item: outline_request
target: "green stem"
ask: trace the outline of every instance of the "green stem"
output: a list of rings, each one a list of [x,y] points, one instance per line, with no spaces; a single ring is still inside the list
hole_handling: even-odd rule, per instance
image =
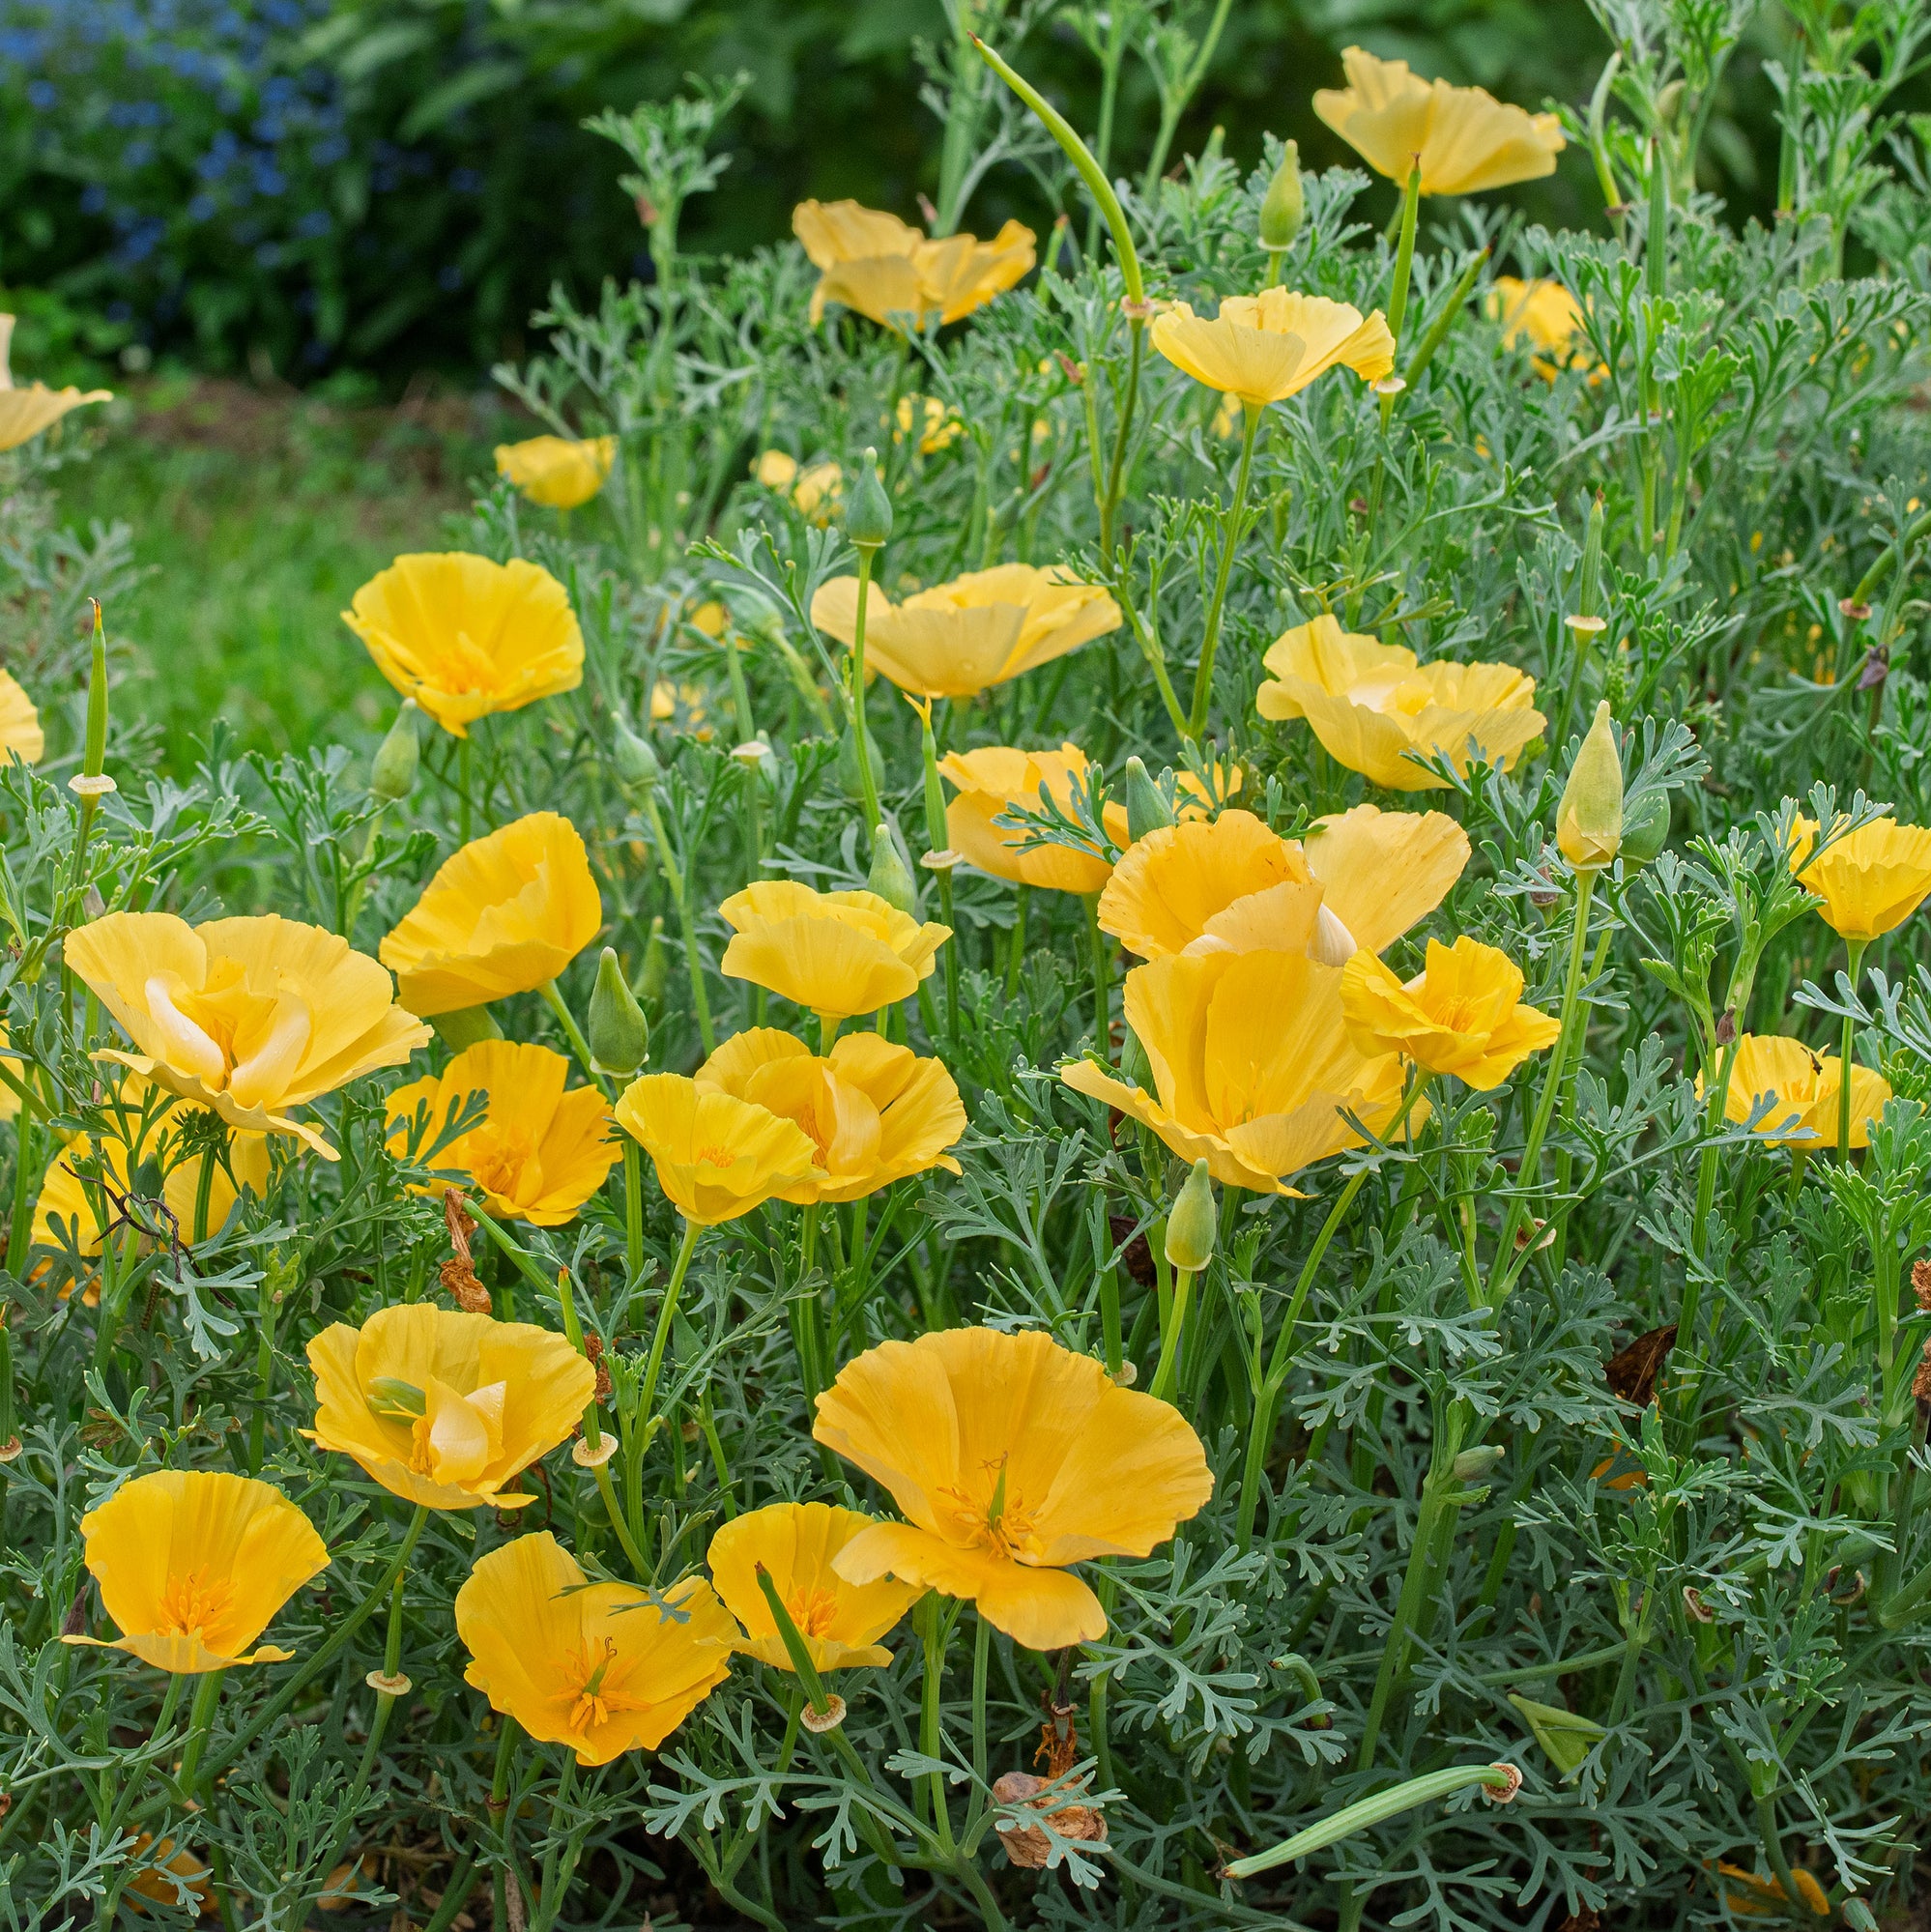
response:
[[[1849,1159],[1852,1122],[1852,1080],[1854,1064],[1855,1018],[1848,1010],[1842,1020],[1840,1046],[1838,1118],[1837,1123],[1837,1153],[1840,1163]],[[1851,938],[1846,940],[1849,982],[1854,997],[1866,942],[1860,939]]]
[[[1016,889],[1015,912],[1005,982],[1005,994],[1009,1001],[1017,995],[1024,954],[1026,922],[1030,892],[1028,885],[1021,882]]]
[[[459,842],[465,846],[471,842],[473,834],[472,770],[473,757],[473,740],[466,734],[458,742]]]
[[[1505,1793],[1519,1784],[1519,1774],[1506,1765],[1444,1769],[1401,1783],[1354,1803],[1269,1850],[1229,1863],[1225,1869],[1225,1878],[1245,1879],[1309,1855],[1421,1804],[1436,1802],[1478,1784]]]
[[[924,1655],[924,1669],[921,1692],[920,1752],[936,1762],[941,1755],[941,1698],[945,1655],[957,1611],[957,1604],[933,1594],[924,1598],[918,1607]],[[944,1857],[951,1858],[956,1851],[942,1773],[933,1772],[926,1781],[934,1827]]]
[[[1196,1277],[1197,1271],[1175,1268],[1170,1305],[1155,1373],[1148,1392],[1155,1399],[1169,1400],[1176,1376],[1180,1343]]]
[[[1189,718],[1189,735],[1197,741],[1204,732],[1211,704],[1213,672],[1233,558],[1242,533],[1251,478],[1253,455],[1263,405],[1250,400],[1244,402],[1244,431],[1232,507],[1224,529],[1221,556],[1203,629],[1203,639]]]
[[[626,1285],[633,1290],[641,1279],[645,1265],[643,1239],[643,1163],[642,1148],[627,1133],[623,1137],[626,1278]]]
[[[1405,185],[1393,282],[1387,315],[1387,326],[1398,351],[1407,303],[1418,222],[1421,188],[1421,169],[1418,156]],[[1384,433],[1392,417],[1395,401],[1394,395],[1384,395],[1381,401],[1381,420]]]
[[[856,604],[850,660],[851,687],[850,705],[861,796],[865,816],[864,836],[867,851],[875,847],[879,820],[879,795],[871,763],[867,714],[865,661],[866,621],[869,589],[879,545],[859,543]]]
[[[706,1055],[714,1052],[716,1044],[695,929],[686,892],[686,880],[671,846],[653,787],[644,793],[644,800],[658,859],[677,911],[695,1014],[701,1040]]]
[[[609,1098],[610,1090],[607,1081],[596,1070],[587,1041],[555,982],[552,978],[536,989],[561,1024],[580,1066],[599,1091]]]
[[[640,1424],[648,1424],[679,1295],[701,1229],[698,1223],[686,1219],[682,1240],[671,1278],[666,1287],[647,1365],[637,1412]]]

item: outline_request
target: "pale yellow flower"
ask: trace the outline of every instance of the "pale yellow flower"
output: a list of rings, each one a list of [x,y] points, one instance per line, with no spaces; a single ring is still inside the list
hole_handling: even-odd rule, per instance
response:
[[[726,899],[717,909],[735,933],[720,965],[724,974],[761,985],[825,1019],[839,1021],[879,1009],[914,994],[920,981],[931,975],[937,951],[952,935],[948,926],[915,920],[866,889],[821,893],[793,880],[759,880]]]
[[[958,320],[1016,284],[1036,263],[1035,237],[1024,225],[1009,219],[989,244],[964,232],[935,241],[892,216],[848,200],[827,204],[812,200],[793,210],[793,230],[821,277],[811,298],[810,320],[816,325],[828,302],[843,304],[882,325],[901,330]]]
[[[44,753],[44,735],[37,708],[24,690],[10,673],[0,670],[0,763],[14,753],[27,764],[38,763]]]
[[[1151,344],[1169,361],[1205,386],[1255,406],[1278,402],[1300,391],[1332,367],[1345,366],[1369,383],[1391,373],[1395,342],[1380,310],[1366,318],[1349,304],[1272,287],[1257,297],[1225,297],[1214,320],[1196,316],[1188,303],[1178,303],[1153,321]]]
[[[1527,282],[1509,276],[1496,276],[1484,303],[1487,314],[1500,325],[1504,346],[1528,348],[1532,353],[1532,367],[1546,380],[1553,381],[1563,367],[1589,368],[1597,361],[1586,335],[1584,311],[1565,285],[1549,278]]]
[[[589,440],[546,435],[496,447],[494,454],[497,471],[533,504],[568,510],[593,499],[604,486],[613,466],[618,439],[609,435]]]
[[[75,409],[113,399],[111,390],[98,389],[84,392],[71,386],[55,391],[38,381],[26,387],[15,387],[10,365],[11,340],[16,318],[10,314],[0,314],[0,451],[11,450],[28,442]]]

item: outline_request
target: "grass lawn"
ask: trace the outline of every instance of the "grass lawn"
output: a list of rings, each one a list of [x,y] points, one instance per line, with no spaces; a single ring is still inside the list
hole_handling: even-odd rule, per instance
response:
[[[59,518],[72,525],[121,520],[131,526],[144,579],[106,615],[111,631],[134,646],[143,682],[135,704],[164,728],[173,767],[188,765],[213,715],[225,716],[245,746],[281,751],[363,734],[391,712],[394,697],[338,616],[360,585],[402,552],[447,545],[449,518],[468,507],[471,480],[490,467],[490,447],[505,431],[505,419],[490,397],[409,399],[392,409],[352,409],[234,383],[159,381],[132,391],[132,418],[117,412],[93,461],[69,466],[59,475]]]

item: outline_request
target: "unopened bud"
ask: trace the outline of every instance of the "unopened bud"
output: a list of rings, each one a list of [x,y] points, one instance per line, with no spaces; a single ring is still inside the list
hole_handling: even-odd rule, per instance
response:
[[[1165,1255],[1170,1266],[1194,1273],[1205,1268],[1214,1252],[1218,1222],[1208,1164],[1204,1157],[1196,1160],[1192,1170],[1178,1193],[1168,1216],[1165,1243]]]
[[[909,916],[917,916],[918,897],[915,879],[889,825],[881,823],[876,829],[873,855],[867,882],[870,889],[897,910]]]
[[[1285,142],[1282,161],[1270,184],[1259,213],[1258,238],[1263,248],[1280,251],[1290,245],[1304,222],[1305,203],[1295,140]]]
[[[1455,1457],[1452,1466],[1453,1475],[1458,1484],[1470,1484],[1484,1481],[1504,1457],[1506,1452],[1501,1446],[1484,1445],[1464,1451]]]
[[[1557,818],[1557,846],[1577,872],[1595,873],[1614,861],[1622,843],[1624,788],[1621,760],[1611,707],[1606,700],[1599,703],[1593,725],[1584,739],[1564,791]]]
[[[414,699],[406,699],[373,760],[369,784],[370,794],[387,804],[407,799],[414,786],[420,757],[416,723],[418,707]]]
[[[429,1024],[453,1053],[460,1053],[480,1042],[503,1039],[503,1033],[486,1004],[449,1011],[433,1017]]]
[[[1147,771],[1142,760],[1136,754],[1127,760],[1125,775],[1125,793],[1129,843],[1136,843],[1152,831],[1172,825],[1175,819],[1159,788]]]
[[[631,790],[648,791],[653,788],[661,776],[661,765],[649,742],[635,734],[621,718],[616,721],[612,762],[620,784]]]
[[[867,448],[848,499],[845,517],[847,535],[853,545],[862,550],[875,550],[883,545],[891,535],[893,520],[891,505],[877,468],[876,449]]]
[[[597,976],[589,1005],[587,1038],[595,1071],[624,1079],[634,1074],[648,1059],[648,1032],[647,1018],[624,977],[615,948],[602,948]]]

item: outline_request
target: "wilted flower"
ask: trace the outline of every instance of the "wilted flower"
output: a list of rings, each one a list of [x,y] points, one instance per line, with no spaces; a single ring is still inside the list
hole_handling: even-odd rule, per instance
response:
[[[765,1570],[817,1671],[890,1664],[892,1654],[879,1642],[924,1593],[923,1586],[884,1578],[862,1585],[848,1582],[833,1567],[833,1560],[855,1537],[876,1526],[875,1519],[859,1512],[816,1502],[775,1504],[738,1516],[722,1526],[711,1539],[706,1559],[717,1593],[749,1638],[737,1648],[785,1672],[794,1667],[755,1572]]]
[[[698,1088],[714,1088],[796,1124],[812,1143],[819,1170],[778,1191],[779,1197],[798,1203],[852,1200],[876,1192],[901,1178],[937,1167],[956,1174],[960,1165],[945,1152],[964,1135],[967,1119],[955,1083],[944,1065],[870,1032],[841,1036],[824,1058],[814,1057],[804,1043],[777,1029],[753,1027],[724,1042],[696,1072]]]
[[[483,556],[456,552],[403,555],[358,591],[342,620],[362,640],[383,676],[455,736],[466,736],[469,724],[485,715],[517,709],[543,697],[574,689],[581,683],[585,646],[564,587],[545,569],[519,558],[501,564]]]
[[[194,927],[170,913],[116,911],[72,932],[65,941],[65,959],[132,1040],[137,1051],[103,1050],[99,1057],[115,1060],[185,1098],[211,1107],[228,1125],[250,1132],[293,1134],[329,1160],[336,1154],[318,1130],[287,1113],[376,1068],[401,1063],[431,1035],[414,1015],[396,1005],[390,975],[334,933],[274,915],[219,919]]]
[[[705,1579],[690,1576],[654,1598],[617,1581],[592,1581],[548,1531],[522,1536],[481,1556],[454,1598],[457,1632],[472,1655],[464,1679],[535,1740],[571,1746],[581,1766],[603,1765],[633,1748],[655,1749],[727,1676],[737,1629]]]
[[[1531,1054],[1554,1044],[1561,1030],[1558,1019],[1520,1003],[1524,976],[1505,953],[1462,936],[1450,947],[1430,939],[1424,972],[1404,984],[1372,953],[1359,952],[1344,969],[1340,994],[1348,1029],[1362,1052],[1399,1053],[1428,1073],[1456,1076],[1470,1086],[1485,1090],[1499,1085]]]
[[[1547,177],[1566,144],[1556,113],[1533,114],[1497,101],[1483,89],[1456,87],[1439,79],[1431,83],[1411,72],[1406,62],[1383,60],[1355,46],[1341,53],[1347,88],[1315,91],[1312,102],[1317,116],[1384,176],[1403,185],[1419,164],[1423,195],[1464,194]]]
[[[495,447],[495,468],[528,499],[540,505],[569,510],[593,499],[604,486],[613,465],[619,440],[613,435],[584,440],[547,435]]]
[[[328,1567],[328,1549],[303,1512],[268,1483],[225,1472],[160,1470],[130,1480],[81,1519],[86,1564],[98,1583],[105,1611],[124,1634],[109,1642],[71,1633],[64,1642],[121,1649],[170,1674],[199,1674],[244,1664],[288,1660],[295,1653],[269,1644],[249,1649],[295,1591]]]
[[[359,1329],[335,1322],[309,1341],[306,1356],[316,1380],[317,1410],[311,1437],[321,1449],[347,1454],[377,1483],[406,1500],[444,1510],[522,1508],[533,1496],[502,1493],[509,1483],[569,1436],[595,1391],[595,1371],[562,1336],[540,1327],[417,1303],[380,1309]]]
[[[1820,1056],[1801,1041],[1786,1037],[1745,1034],[1739,1036],[1726,1101],[1726,1118],[1739,1124],[1748,1120],[1767,1098],[1771,1103],[1754,1132],[1774,1144],[1814,1148],[1836,1145],[1841,1101],[1841,1060],[1836,1054]],[[1876,1072],[1854,1062],[1851,1081],[1850,1147],[1862,1148],[1869,1144],[1869,1128],[1893,1097],[1891,1086]],[[1700,1076],[1696,1084],[1699,1099],[1704,1088]]]
[[[0,451],[7,451],[23,445],[75,409],[113,399],[111,390],[99,389],[83,392],[72,386],[54,391],[39,381],[25,387],[15,387],[10,368],[11,340],[16,318],[11,314],[0,314]]]
[[[1815,859],[1809,857],[1818,833],[1815,822],[1800,819],[1790,863],[1800,884],[1825,901],[1819,914],[1842,937],[1864,944],[1898,926],[1931,895],[1931,829],[1898,823],[1893,818],[1882,818],[1830,842]]]
[[[476,1094],[487,1097],[483,1120],[443,1146],[430,1160],[435,1170],[465,1173],[482,1193],[488,1211],[547,1226],[561,1226],[576,1216],[620,1157],[620,1145],[610,1133],[610,1108],[594,1086],[565,1090],[569,1060],[540,1045],[488,1039],[456,1054],[441,1077],[426,1077],[392,1091],[387,1102],[389,1149],[399,1157],[407,1155],[418,1110],[426,1110],[427,1131],[418,1148],[424,1156],[443,1127]],[[415,1190],[436,1195],[440,1183]]]
[[[10,673],[0,670],[0,763],[15,752],[27,764],[37,763],[44,753],[44,736],[37,708],[24,690]],[[0,403],[4,403],[4,391],[0,391]]]
[[[1063,1082],[1141,1122],[1185,1162],[1205,1158],[1215,1180],[1261,1194],[1293,1194],[1286,1179],[1322,1158],[1364,1143],[1343,1114],[1351,1114],[1379,1134],[1399,1110],[1404,1086],[1400,1062],[1394,1053],[1365,1053],[1350,1040],[1340,1001],[1340,968],[1320,966],[1304,954],[1255,951],[1159,958],[1127,973],[1125,1018],[1147,1061],[1156,1091],[1152,1096],[1091,1061],[1072,1060],[1059,1069]]]
[[[725,899],[718,910],[735,932],[720,965],[724,974],[759,984],[827,1020],[842,1021],[859,1012],[873,1012],[910,995],[934,968],[934,956],[952,932],[942,924],[918,922],[868,890],[822,893],[793,880],[761,880]]]
[[[967,698],[1069,652],[1120,626],[1122,615],[1110,595],[1100,587],[1079,582],[1061,565],[1044,569],[1014,562],[972,573],[914,594],[896,606],[874,586],[866,600],[865,663],[904,690],[925,697]],[[850,647],[855,639],[858,579],[841,576],[823,584],[813,598],[812,619],[817,626]]]
[[[684,1075],[659,1074],[641,1077],[627,1087],[615,1106],[617,1122],[649,1153],[663,1193],[691,1223],[709,1226],[740,1217],[772,1198],[785,1198],[821,1179],[816,1144],[796,1122],[715,1086],[702,1086]]]
[[[801,468],[797,460],[783,450],[767,449],[753,460],[752,475],[760,484],[787,497],[806,519],[823,528],[829,523],[842,496],[843,475],[840,465],[824,459]]]
[[[1169,362],[1208,388],[1256,406],[1280,401],[1300,391],[1332,367],[1342,364],[1369,383],[1387,375],[1394,366],[1394,340],[1379,310],[1365,319],[1354,306],[1272,287],[1257,297],[1225,297],[1214,320],[1196,317],[1185,302],[1155,318],[1149,339]]]
[[[1563,367],[1588,368],[1596,360],[1586,338],[1583,309],[1566,286],[1550,278],[1526,282],[1513,276],[1496,276],[1484,303],[1488,316],[1499,324],[1504,346],[1529,348],[1535,371],[1552,382]]]
[[[1419,666],[1413,651],[1342,630],[1331,615],[1285,631],[1263,659],[1275,678],[1259,685],[1256,702],[1260,716],[1274,720],[1306,719],[1322,745],[1339,763],[1392,790],[1444,789],[1446,782],[1408,758],[1411,751],[1446,757],[1458,772],[1478,759],[1511,769],[1546,723],[1533,706],[1535,680],[1509,664],[1438,662]]]
[[[1117,1387],[1096,1360],[1065,1349],[1043,1333],[968,1328],[879,1344],[848,1364],[818,1400],[814,1436],[882,1485],[908,1520],[860,1530],[831,1560],[839,1575],[858,1585],[887,1577],[974,1601],[982,1618],[1030,1650],[1047,1651],[1098,1639],[1108,1628],[1098,1598],[1067,1566],[1104,1556],[1145,1557],[1204,1505],[1214,1486],[1199,1441],[1179,1412],[1164,1401]]]
[[[405,1005],[424,1017],[439,1016],[535,989],[555,978],[595,936],[602,924],[602,904],[582,838],[570,822],[552,812],[533,813],[463,847],[441,866],[416,905],[380,944],[380,958],[396,973]]]
[[[810,320],[816,325],[828,302],[841,303],[884,326],[902,330],[959,320],[1013,286],[1034,267],[1035,235],[1020,222],[1008,220],[989,244],[962,232],[940,240],[930,239],[895,216],[849,200],[826,204],[810,199],[793,209],[793,231],[821,276],[811,298]]]

